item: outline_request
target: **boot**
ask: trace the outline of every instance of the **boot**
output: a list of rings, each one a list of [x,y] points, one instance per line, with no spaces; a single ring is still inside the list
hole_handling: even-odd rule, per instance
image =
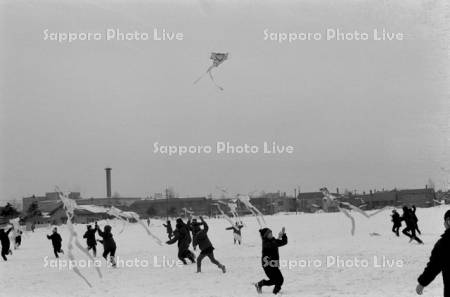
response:
[[[273,290],[273,294],[275,294],[275,295],[279,293],[281,289],[281,286],[275,286]]]
[[[116,267],[116,264],[114,256],[110,256],[110,260],[112,265],[112,267]]]
[[[260,283],[254,283],[254,285],[258,294],[262,294],[262,287],[258,284]]]

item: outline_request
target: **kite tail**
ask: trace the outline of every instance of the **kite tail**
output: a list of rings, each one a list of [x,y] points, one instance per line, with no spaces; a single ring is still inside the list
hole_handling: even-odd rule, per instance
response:
[[[92,286],[91,284],[84,275],[82,275],[78,268],[79,267],[74,266],[72,269],[74,272],[76,274],[85,281],[86,284],[91,288],[92,288]],[[70,247],[69,249],[68,256],[71,261],[75,261],[75,259],[72,253]]]
[[[261,219],[264,223],[265,225],[266,223],[266,222],[263,215],[257,208],[253,206],[254,208],[254,209],[258,215],[259,215]]]
[[[377,214],[387,209],[392,208],[389,206],[387,206],[383,208],[378,210],[378,211],[375,212],[371,214],[369,214],[369,217],[375,216]]]
[[[206,74],[210,74],[210,72],[215,66],[213,65],[211,66],[207,69],[205,73],[204,73],[197,79],[192,83],[195,84],[199,82]]]
[[[203,74],[197,79],[192,83],[195,84],[196,84],[207,74],[205,73]]]
[[[369,214],[363,210],[358,207],[355,206],[349,203],[345,202],[340,202],[345,205],[346,205],[352,209],[353,210],[361,214],[367,218],[369,218],[391,207],[388,206],[378,210],[375,212],[371,214]]]
[[[71,217],[68,216],[69,228],[70,235],[68,245],[68,256],[70,260],[71,261],[75,262],[76,261],[74,256],[72,252],[73,248],[73,246],[72,242],[74,238],[74,231],[73,226],[71,223]],[[92,288],[92,286],[91,284],[83,274],[81,273],[76,265],[74,265],[73,269],[72,267],[73,272],[79,276],[81,278],[82,278],[89,287]]]
[[[94,262],[95,260],[92,256],[80,243],[76,237],[75,238],[75,246],[85,254],[89,257],[90,260]],[[100,269],[95,264],[96,271],[100,278],[102,278],[102,275]]]
[[[146,230],[147,234],[153,238],[158,244],[162,246],[162,242],[161,239],[160,239],[150,231],[150,229],[140,220],[138,220],[138,223]]]
[[[118,215],[112,214],[115,218],[120,219],[118,220],[122,222],[122,228],[120,232],[118,233],[120,234],[124,231],[127,221],[123,219],[123,218]]]
[[[354,236],[355,232],[355,221],[352,215],[345,209],[338,207],[339,211],[340,211],[350,219],[351,221],[352,226],[351,231],[352,236]]]
[[[208,73],[215,86],[220,90],[223,91],[224,89],[219,85],[218,85],[214,79],[213,75],[212,75],[211,71],[208,71]]]
[[[234,223],[229,216],[225,214],[223,210],[220,208],[219,204],[215,204],[220,212],[221,212],[226,220],[233,226],[234,226]]]
[[[245,200],[242,198],[238,198],[246,207],[255,217],[257,221],[261,228],[266,224],[264,217],[260,211],[254,206],[250,203],[249,198],[246,200]],[[261,223],[260,218],[264,224],[264,225]]]
[[[73,242],[75,239],[75,243],[80,250],[85,251],[85,250],[78,241],[76,236],[77,234],[72,223],[73,216],[76,206],[76,202],[72,201],[61,192],[60,192],[58,187],[58,194],[64,206],[64,210],[66,214],[67,218],[67,226],[69,230],[69,235],[70,233],[68,244],[68,256],[71,261],[76,261],[72,251],[73,249]],[[85,281],[88,286],[92,288],[91,284],[75,265],[72,269],[74,272],[76,274]],[[100,270],[99,271],[97,267],[97,271],[100,277],[102,277]],[[93,259],[90,255],[88,256]]]
[[[261,223],[260,218],[257,212],[251,208],[249,208],[252,213],[255,217],[259,226],[261,227],[259,228],[264,228],[265,224],[265,221],[264,224]]]
[[[364,211],[360,209],[360,208],[353,205],[349,203],[345,202],[342,202],[340,203],[349,207],[353,210],[361,214],[367,218],[371,217]]]

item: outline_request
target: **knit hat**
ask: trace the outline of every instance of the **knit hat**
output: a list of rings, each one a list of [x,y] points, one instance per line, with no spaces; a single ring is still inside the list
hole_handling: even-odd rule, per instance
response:
[[[272,232],[271,229],[267,228],[263,228],[259,230],[260,234],[262,238],[265,238],[269,232]]]

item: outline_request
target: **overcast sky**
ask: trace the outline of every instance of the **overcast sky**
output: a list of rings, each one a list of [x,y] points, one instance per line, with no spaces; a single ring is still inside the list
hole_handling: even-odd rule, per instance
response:
[[[314,191],[323,186],[363,190],[387,188],[424,187],[429,177],[441,188],[446,178],[441,167],[450,168],[449,141],[450,103],[448,85],[448,28],[445,23],[444,1],[345,1],[324,0],[320,1],[113,1],[1,1],[0,38],[0,201],[53,191],[55,185],[69,191],[80,191],[84,197],[105,197],[105,167],[112,167],[113,191],[123,196],[140,197],[163,191],[166,186],[171,186],[183,196],[207,195],[219,185],[234,193],[246,193],[256,190],[292,192],[298,186],[303,191]],[[171,157],[153,154],[153,145],[155,141],[166,144],[215,144],[217,140],[260,145],[264,140],[295,146],[294,154],[277,156],[253,155],[204,155]],[[144,41],[119,42],[93,41],[60,43],[43,40],[43,31],[60,32],[104,32],[109,27],[125,31],[151,32],[155,28],[184,33],[184,41],[168,42]],[[281,44],[264,40],[264,29],[275,32],[322,32],[328,28],[368,32],[383,27],[392,32],[404,32],[405,41],[305,41]],[[214,71],[216,81],[225,88],[223,92],[216,89],[207,76],[194,86],[192,82],[210,66],[209,56],[212,51],[229,52],[231,58]]]

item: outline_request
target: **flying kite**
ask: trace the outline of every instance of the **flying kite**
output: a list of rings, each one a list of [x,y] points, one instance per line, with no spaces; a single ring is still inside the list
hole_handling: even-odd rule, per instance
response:
[[[243,203],[246,207],[255,217],[258,223],[261,228],[264,228],[266,224],[263,214],[250,202],[250,197],[251,196],[238,194],[237,197],[237,199]]]
[[[371,214],[368,214],[363,210],[347,202],[340,201],[341,197],[337,197],[331,194],[326,187],[320,189],[320,191],[324,195],[323,199],[324,203],[328,207],[337,207],[340,212],[341,212],[351,220],[352,227],[351,228],[351,234],[354,235],[355,231],[355,221],[354,217],[350,214],[349,210],[343,207],[347,207],[361,214],[367,218],[369,218],[381,212],[390,207],[385,207]]]
[[[76,261],[73,252],[74,245],[81,251],[88,256],[90,260],[94,262],[95,260],[83,246],[82,246],[77,237],[77,233],[72,223],[72,218],[73,220],[75,210],[77,205],[75,201],[69,198],[68,199],[68,194],[65,194],[60,191],[59,188],[56,188],[59,197],[63,204],[63,208],[66,214],[67,218],[67,226],[69,231],[68,250],[68,256],[71,262],[76,264]],[[82,278],[89,287],[92,287],[91,283],[87,279],[80,271],[76,265],[71,269],[81,278]],[[101,279],[102,275],[99,268],[95,267],[98,274]]]
[[[221,208],[219,203],[215,203],[212,205],[215,205],[222,214],[227,221],[232,225],[230,226],[234,226],[235,223],[233,221]]]
[[[250,201],[250,196],[248,195],[237,194],[236,196],[236,200],[235,201],[239,200],[255,217],[260,227],[261,228],[265,227],[266,223],[263,215]],[[224,189],[217,186],[215,187],[224,193],[224,194],[228,194],[228,192]],[[235,209],[232,205],[228,205],[232,211],[232,212],[236,210]]]
[[[196,80],[195,80],[193,84],[195,84],[199,81],[207,74],[209,75],[211,79],[214,84],[219,90],[223,91],[223,88],[216,83],[213,76],[211,72],[213,68],[215,68],[222,64],[222,63],[228,59],[228,53],[220,53],[212,52],[210,58],[213,62],[213,63],[207,70],[207,71]]]

